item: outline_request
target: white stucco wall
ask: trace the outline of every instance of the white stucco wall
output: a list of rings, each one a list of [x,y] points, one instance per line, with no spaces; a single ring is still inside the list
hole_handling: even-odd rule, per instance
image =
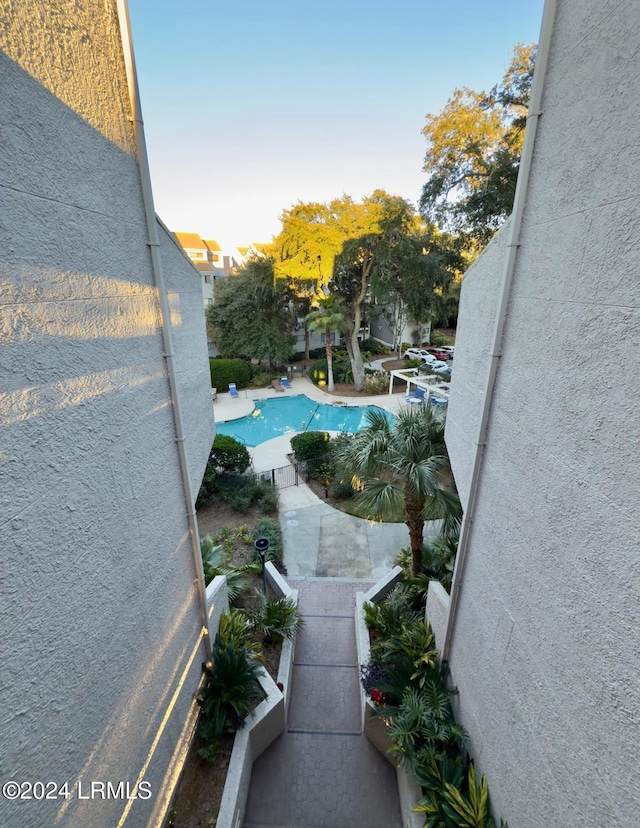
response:
[[[640,291],[637,229],[640,223],[640,117],[639,10],[635,1],[559,0],[521,237],[495,390],[450,664],[460,718],[470,732],[472,753],[489,779],[495,812],[517,828],[637,825],[640,809],[640,621],[638,369],[640,365]],[[483,353],[492,322],[489,305],[496,297],[495,247],[482,256],[464,281],[447,435],[455,476],[464,493],[470,473],[471,439],[477,433],[479,368],[472,354]]]
[[[152,799],[132,803],[125,825],[146,825],[158,801],[161,786],[189,712],[204,652],[192,554],[159,321],[159,308],[153,280],[114,2],[9,2],[4,7],[6,26],[0,33],[0,138],[4,150],[0,191],[0,492],[0,547],[2,551],[0,726],[0,774],[1,780],[70,782],[70,800],[0,802],[2,826],[116,826],[129,806],[126,800],[80,800],[74,782],[135,782],[140,773],[151,785]],[[170,294],[180,389],[184,392],[188,463],[197,488],[213,433],[200,283],[190,264],[183,264],[164,235],[161,247]]]

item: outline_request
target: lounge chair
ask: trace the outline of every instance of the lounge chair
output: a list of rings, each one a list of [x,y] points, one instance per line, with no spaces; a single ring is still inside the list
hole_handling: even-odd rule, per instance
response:
[[[405,395],[405,401],[410,404],[418,404],[423,405],[426,391],[418,386],[414,391],[409,394]]]
[[[275,390],[279,392],[284,392],[285,390],[280,380],[280,379],[275,378],[277,379],[272,380],[271,385],[271,387]]]
[[[239,397],[239,394],[236,387],[236,383],[229,383],[229,393],[231,397]]]
[[[293,387],[286,376],[283,377],[281,377],[281,382],[282,386],[286,389],[289,389]]]

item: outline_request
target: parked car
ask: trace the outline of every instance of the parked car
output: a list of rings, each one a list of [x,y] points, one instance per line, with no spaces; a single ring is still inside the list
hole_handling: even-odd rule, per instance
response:
[[[455,346],[441,346],[440,350],[447,352],[453,357],[455,353]]]
[[[453,354],[451,353],[443,347],[438,347],[436,348],[431,348],[427,349],[429,353],[437,359],[443,361],[448,360],[453,358]]]
[[[451,375],[451,367],[445,363],[441,361],[437,362],[438,363],[434,363],[430,366],[431,372],[435,373],[444,378],[449,378]]]
[[[421,348],[408,348],[404,355],[404,359],[408,360],[411,359],[420,359],[424,362],[432,363],[436,358],[426,350]]]

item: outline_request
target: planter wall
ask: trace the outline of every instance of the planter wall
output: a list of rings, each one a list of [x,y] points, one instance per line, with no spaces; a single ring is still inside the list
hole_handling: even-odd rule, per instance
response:
[[[295,639],[285,639],[282,647],[277,680],[283,685],[284,691],[280,691],[270,675],[263,669],[258,676],[261,685],[267,697],[247,718],[244,728],[237,730],[220,808],[215,828],[237,828],[242,825],[249,789],[253,762],[285,729],[290,696],[290,680],[295,652]],[[298,590],[292,590],[271,562],[267,562],[265,568],[269,585],[277,595],[293,598],[298,603]]]

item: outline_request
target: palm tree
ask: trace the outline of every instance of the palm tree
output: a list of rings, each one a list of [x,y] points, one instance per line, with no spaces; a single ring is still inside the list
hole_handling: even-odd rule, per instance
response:
[[[428,519],[444,518],[443,532],[450,532],[460,525],[462,510],[458,496],[455,492],[444,490],[442,470],[450,468],[444,438],[444,419],[429,406],[401,408],[395,415],[395,421],[392,425],[384,411],[371,408],[365,415],[367,426],[352,437],[341,453],[339,459],[345,469],[357,478],[363,489],[357,496],[358,502],[368,510],[370,519],[383,519],[402,507],[409,532],[412,557],[412,573],[417,576],[421,569],[424,521]]]
[[[346,330],[345,316],[347,307],[343,299],[334,295],[330,296],[320,301],[318,309],[310,312],[305,318],[305,323],[311,332],[325,332],[325,343],[328,367],[328,388],[329,392],[334,392],[334,383],[332,363],[332,354],[331,333]]]

